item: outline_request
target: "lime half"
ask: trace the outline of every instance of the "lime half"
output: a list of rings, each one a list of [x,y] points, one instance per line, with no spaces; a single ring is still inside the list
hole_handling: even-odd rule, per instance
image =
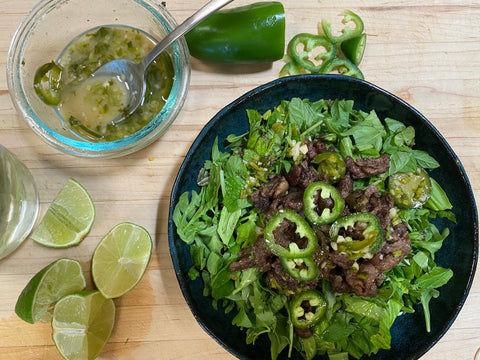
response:
[[[80,264],[78,261],[66,258],[62,258],[55,261],[38,272],[29,282],[20,294],[15,307],[15,311],[18,316],[25,321],[32,323],[39,321],[48,322],[51,318],[51,311],[55,303],[64,296],[78,292],[84,289],[86,285],[85,277]]]
[[[40,223],[31,236],[34,241],[38,243],[49,247],[62,248],[72,246],[78,244],[89,233],[95,218],[95,210],[94,205],[90,196],[84,187],[74,179],[70,178],[58,194],[46,212]]]
[[[152,253],[153,243],[150,234],[142,227],[128,222],[116,225],[100,242],[94,252],[92,259],[92,277],[95,284],[99,291],[107,298],[116,298],[126,293],[136,286],[141,279],[148,265]]]
[[[99,291],[90,291],[66,296],[57,303],[54,310],[52,322],[53,338],[55,345],[63,357],[68,360],[88,360],[95,359],[100,353],[110,337],[115,321],[115,306],[113,300],[104,298]]]

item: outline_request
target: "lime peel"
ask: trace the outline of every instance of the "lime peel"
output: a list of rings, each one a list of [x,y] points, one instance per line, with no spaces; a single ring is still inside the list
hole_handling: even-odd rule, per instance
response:
[[[21,293],[15,306],[15,311],[18,316],[25,321],[33,324],[36,321],[48,322],[51,318],[51,311],[55,303],[64,296],[75,293],[84,289],[86,285],[86,281],[84,275],[81,265],[78,261],[66,258],[60,258],[45,267],[41,270],[30,280]]]

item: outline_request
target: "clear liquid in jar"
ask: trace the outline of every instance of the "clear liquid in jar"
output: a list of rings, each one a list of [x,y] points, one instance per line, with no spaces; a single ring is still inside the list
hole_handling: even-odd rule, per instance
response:
[[[39,205],[37,192],[33,177],[27,167],[7,149],[0,145],[0,259],[4,258],[15,250],[25,239],[31,231],[35,222],[38,212]]]

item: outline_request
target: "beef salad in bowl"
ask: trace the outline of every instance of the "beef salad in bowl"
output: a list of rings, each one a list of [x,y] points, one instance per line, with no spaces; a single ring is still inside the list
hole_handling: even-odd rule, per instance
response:
[[[279,79],[251,91],[223,109],[204,128],[188,152],[174,185],[169,216],[169,242],[172,259],[183,294],[195,317],[208,333],[233,354],[242,359],[356,359],[369,357],[375,359],[416,359],[426,352],[448,329],[460,310],[471,286],[478,252],[478,218],[470,185],[459,160],[444,139],[425,117],[400,99],[368,82],[340,75],[305,75]]]

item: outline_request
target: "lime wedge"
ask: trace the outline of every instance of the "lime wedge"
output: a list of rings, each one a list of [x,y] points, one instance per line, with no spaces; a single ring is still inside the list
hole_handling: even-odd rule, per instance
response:
[[[95,359],[100,353],[110,337],[115,321],[115,306],[113,300],[104,298],[98,291],[90,291],[66,296],[59,301],[55,306],[52,320],[53,338],[55,344],[61,355],[68,360],[88,360]]]
[[[55,303],[61,298],[67,295],[75,293],[84,289],[86,285],[85,278],[80,264],[78,261],[66,258],[62,258],[55,261],[38,272],[29,282],[20,294],[15,307],[15,311],[18,316],[25,321],[32,323],[39,321],[48,322],[51,318],[51,311]]]
[[[75,180],[70,178],[58,194],[46,212],[39,225],[35,230],[31,237],[35,242],[49,247],[62,248],[72,246],[78,244],[89,233],[95,218],[95,209],[91,198],[85,188]]]
[[[150,234],[142,227],[128,222],[116,225],[100,242],[94,252],[92,259],[92,278],[98,290],[107,298],[116,298],[123,295],[135,287],[142,277],[147,267],[152,253],[153,244]]]

